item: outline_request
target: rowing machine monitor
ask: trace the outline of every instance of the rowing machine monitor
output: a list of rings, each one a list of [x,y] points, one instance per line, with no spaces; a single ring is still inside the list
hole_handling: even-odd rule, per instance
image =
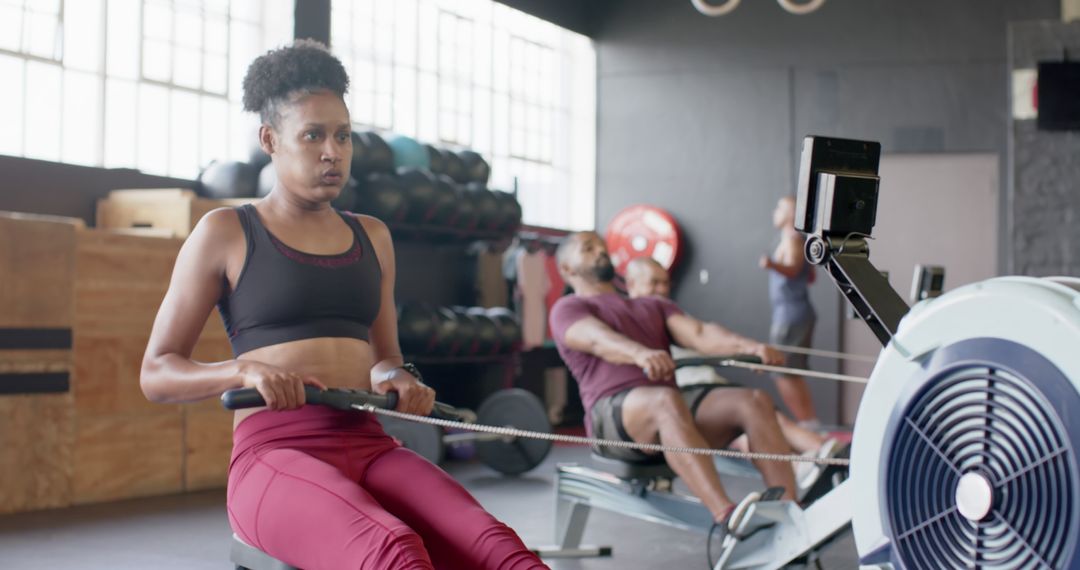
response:
[[[910,297],[912,304],[925,299],[939,297],[943,292],[945,273],[944,267],[935,265],[924,265],[920,264],[915,266]]]
[[[883,345],[888,344],[909,307],[869,260],[868,241],[875,223],[879,182],[878,171],[881,150],[880,143],[814,136],[804,138],[796,198],[795,229],[807,235],[806,258],[812,264],[824,266],[859,317],[865,321]]]
[[[811,136],[804,138],[799,177],[799,190],[796,200],[795,229],[807,234],[821,232],[825,235],[842,237],[851,233],[870,235],[875,221],[879,178],[877,174],[880,155],[880,143]]]

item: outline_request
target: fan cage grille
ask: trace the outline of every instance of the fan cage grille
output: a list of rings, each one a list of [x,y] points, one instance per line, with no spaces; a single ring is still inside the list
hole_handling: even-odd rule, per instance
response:
[[[1067,433],[1053,408],[1022,378],[987,364],[942,372],[914,396],[901,417],[889,453],[886,486],[888,518],[896,553],[905,568],[999,568],[1004,569],[1061,568],[1067,559],[1072,512],[1076,507],[1077,471]],[[962,474],[976,472],[991,482],[994,497],[990,511],[981,521],[971,521],[960,514],[954,494]]]

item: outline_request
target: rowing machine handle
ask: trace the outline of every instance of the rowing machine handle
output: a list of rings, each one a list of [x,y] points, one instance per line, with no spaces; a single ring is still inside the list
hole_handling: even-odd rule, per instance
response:
[[[304,389],[306,403],[324,405],[338,409],[351,410],[353,404],[369,404],[379,407],[390,409],[396,408],[397,394],[392,392],[384,396],[371,393],[348,390],[331,390],[323,391],[313,386],[305,385]],[[227,390],[222,394],[221,398],[224,408],[234,410],[266,406],[266,402],[257,389],[253,388]]]
[[[390,410],[395,409],[398,401],[398,393],[392,391],[382,395],[360,390],[342,389],[329,389],[324,391],[312,386],[304,386],[306,403],[311,404],[324,405],[337,409],[348,411],[353,410],[355,405],[367,405]],[[223,405],[226,409],[233,410],[266,406],[266,403],[261,394],[254,388],[227,390],[221,397]],[[475,421],[475,416],[471,411],[459,409],[441,402],[435,402],[431,415],[438,418],[468,422]]]
[[[752,364],[762,364],[761,358],[753,355],[738,354],[734,355],[689,357],[675,359],[674,361],[677,369],[692,366],[705,366],[724,367],[726,362],[734,361]]]
[[[435,402],[430,416],[437,418],[468,423],[475,423],[477,419],[476,413],[468,409],[457,408],[441,402]]]

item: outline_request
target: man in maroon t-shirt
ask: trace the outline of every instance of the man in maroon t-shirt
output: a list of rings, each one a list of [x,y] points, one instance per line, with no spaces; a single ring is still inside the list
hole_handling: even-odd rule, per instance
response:
[[[723,448],[737,436],[746,432],[752,452],[791,453],[776,421],[775,407],[768,395],[758,390],[718,385],[698,385],[680,391],[674,380],[675,365],[668,348],[674,343],[707,354],[753,354],[768,364],[782,364],[784,358],[773,348],[734,333],[714,323],[704,323],[682,312],[672,301],[656,297],[626,299],[613,287],[614,269],[603,240],[593,231],[568,235],[557,254],[560,272],[576,293],[559,300],[550,313],[551,331],[561,356],[576,379],[586,413],[586,432],[596,437],[697,448]],[[725,493],[711,456],[667,452],[663,457],[719,522],[733,510],[733,503]],[[795,486],[792,468],[787,462],[759,461],[755,463],[769,486],[783,486],[786,499],[793,499]],[[641,451],[602,447],[602,455],[629,461],[642,461],[655,457]]]

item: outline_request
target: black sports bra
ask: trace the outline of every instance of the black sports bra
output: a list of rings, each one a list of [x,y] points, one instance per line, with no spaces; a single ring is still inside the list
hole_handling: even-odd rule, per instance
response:
[[[270,233],[262,223],[253,205],[246,205],[236,208],[247,244],[245,261],[234,290],[224,293],[218,304],[235,356],[257,348],[302,339],[322,337],[345,337],[367,341],[370,328],[380,309],[381,269],[373,247],[359,220],[347,214],[338,213],[354,232],[353,245],[343,253],[331,255],[315,255],[290,248]]]

